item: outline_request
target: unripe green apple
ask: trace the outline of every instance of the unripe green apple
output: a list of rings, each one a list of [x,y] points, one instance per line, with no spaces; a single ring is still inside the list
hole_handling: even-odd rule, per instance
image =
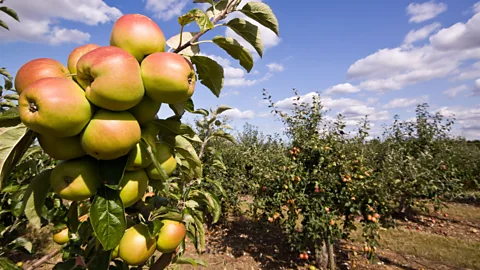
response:
[[[152,237],[147,226],[143,224],[136,224],[126,230],[119,244],[118,255],[123,261],[129,265],[136,266],[140,265],[144,263],[152,256],[155,251],[156,247],[156,239]]]
[[[101,181],[98,176],[98,168],[96,160],[86,155],[85,157],[63,161],[62,161],[51,171],[50,178],[50,183],[55,193],[59,195],[63,199],[74,201],[79,201],[87,199],[95,195],[97,188],[101,185]]]
[[[161,52],[149,55],[141,62],[141,73],[147,95],[156,101],[171,104],[175,104],[187,101],[193,94],[196,82],[196,75],[193,67],[189,60],[179,54],[167,52]]]
[[[119,250],[119,246],[117,245],[112,251],[111,255],[111,259],[114,259],[118,257]]]
[[[159,233],[157,237],[156,246],[157,250],[163,253],[173,252],[184,239],[186,235],[186,228],[184,224],[180,222],[172,220],[163,220],[159,222],[163,223],[163,225],[160,229]]]
[[[160,109],[161,105],[161,102],[156,101],[152,99],[147,95],[145,95],[141,102],[129,110],[130,113],[136,118],[140,125],[143,125],[150,121],[154,119]]]
[[[93,113],[93,108],[86,98],[83,90],[70,78],[57,78],[51,77],[38,80],[31,84],[21,93],[18,101],[20,118],[24,125],[36,132],[45,135],[57,137],[70,137],[79,134],[89,121]]]
[[[112,160],[128,154],[131,150],[141,139],[141,130],[139,125],[135,118],[127,111],[119,112],[114,112],[106,110],[99,110],[94,115],[84,130],[80,135],[80,141],[83,148],[89,155],[101,160]]]
[[[153,162],[145,146],[141,141],[130,151],[126,167],[126,171],[133,171],[145,168],[149,166]],[[158,134],[158,129],[156,126],[147,124],[148,125],[141,129],[141,135],[147,142],[151,147],[155,147],[156,141],[156,137]]]
[[[130,109],[139,103],[142,99],[145,93],[140,70],[139,64],[134,57],[124,50],[113,46],[104,46],[93,50],[80,57],[77,63],[77,81],[85,90],[86,96],[90,102],[99,107],[113,111],[122,111]]]
[[[68,69],[71,74],[76,74],[77,72],[77,68],[76,66],[79,59],[85,54],[95,49],[100,47],[99,45],[95,44],[87,44],[78,47],[73,50],[70,54],[68,58],[67,63]],[[73,77],[76,81],[76,75],[73,75]]]
[[[68,243],[70,239],[69,235],[69,231],[68,228],[64,228],[64,229],[58,232],[54,233],[52,238],[54,242],[60,245],[62,245]]]
[[[71,81],[71,77],[69,77],[69,71],[64,65],[57,61],[53,59],[47,58],[39,58],[30,61],[21,66],[17,73],[15,77],[14,85],[16,90],[18,94],[22,93],[29,85],[36,81],[40,79],[54,77],[69,78]]]
[[[110,37],[110,45],[121,48],[127,51],[132,55],[140,62],[148,55],[157,52],[164,52],[166,48],[166,42],[164,34],[158,25],[152,20],[146,16],[139,14],[126,14],[119,18],[114,25]]]
[[[164,169],[169,177],[174,171],[176,169],[177,163],[174,157],[172,148],[163,142],[156,143],[156,157],[157,161],[161,164],[162,168]],[[156,168],[153,163],[145,169],[150,179],[158,180],[162,179],[159,172]]]
[[[51,157],[58,160],[67,160],[82,157],[86,155],[86,153],[83,149],[80,143],[80,139],[78,135],[76,136],[60,138],[39,134],[37,138],[40,145],[45,153],[46,153]]]
[[[148,177],[146,172],[142,169],[135,171],[125,172],[119,184],[121,189],[119,194],[124,206],[125,207],[129,207],[136,203],[136,202],[142,198],[148,186]]]

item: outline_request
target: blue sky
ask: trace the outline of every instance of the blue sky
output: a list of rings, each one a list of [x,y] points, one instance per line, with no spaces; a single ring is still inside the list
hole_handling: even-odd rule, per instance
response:
[[[317,90],[321,93],[324,105],[334,113],[341,112],[347,117],[347,124],[353,125],[367,113],[372,121],[372,135],[380,135],[383,123],[391,123],[394,115],[399,114],[403,120],[412,118],[417,103],[427,102],[433,111],[456,117],[455,133],[472,139],[480,137],[480,2],[467,0],[421,1],[387,1],[381,0],[359,1],[296,1],[264,0],[274,11],[279,21],[280,38],[261,26],[261,35],[266,47],[263,58],[256,57],[254,69],[249,74],[242,70],[238,63],[213,44],[201,44],[202,53],[212,57],[224,66],[226,75],[222,96],[217,98],[198,82],[193,99],[197,107],[208,108],[223,104],[233,107],[228,116],[235,127],[240,127],[246,122],[256,125],[266,133],[282,132],[282,126],[270,113],[262,98],[262,89],[266,88],[280,107],[288,109],[291,105],[292,88],[296,88],[307,102]],[[3,17],[12,31],[0,31],[0,65],[14,74],[22,64],[34,58],[47,57],[55,59],[65,64],[69,53],[77,46],[88,43],[108,45],[112,24],[121,14],[136,13],[146,14],[157,22],[168,38],[178,33],[177,17],[195,6],[192,0],[147,0],[141,1],[61,0],[30,1],[26,0],[8,0],[4,2],[19,13],[21,24]],[[201,38],[208,39],[216,35],[236,36],[232,31],[220,26]],[[159,115],[165,117],[171,114],[167,106],[163,106]],[[186,30],[195,31],[195,24]]]

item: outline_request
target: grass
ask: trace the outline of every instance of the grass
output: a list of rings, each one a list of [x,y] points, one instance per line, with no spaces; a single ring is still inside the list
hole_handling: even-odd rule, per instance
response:
[[[463,204],[448,204],[448,208],[443,208],[440,213],[445,213],[452,217],[453,218],[457,219],[461,219],[476,223],[480,223],[480,213],[479,208],[471,205]]]
[[[455,238],[447,237],[415,231],[405,231],[394,229],[382,232],[381,247],[403,254],[408,254],[449,265],[459,267],[463,267],[473,269],[480,269],[480,242],[474,241],[463,240]]]

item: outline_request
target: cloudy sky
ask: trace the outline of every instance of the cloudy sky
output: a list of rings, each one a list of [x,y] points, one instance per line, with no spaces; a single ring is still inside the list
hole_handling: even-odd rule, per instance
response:
[[[280,26],[280,37],[261,26],[261,36],[266,49],[262,59],[255,54],[256,64],[250,73],[245,72],[234,59],[229,58],[221,49],[210,43],[200,45],[202,52],[218,61],[225,69],[225,85],[220,99],[215,97],[199,83],[193,97],[196,107],[208,108],[223,104],[233,107],[228,113],[234,126],[240,127],[246,122],[256,125],[266,133],[282,132],[282,126],[271,114],[261,95],[263,87],[268,90],[279,107],[290,108],[293,87],[308,101],[316,91],[321,93],[324,106],[332,112],[345,114],[348,124],[353,125],[367,113],[372,121],[374,135],[380,135],[382,124],[391,123],[394,115],[398,114],[403,119],[411,119],[417,104],[427,102],[431,109],[456,118],[455,134],[480,139],[480,2],[468,0],[404,1],[387,1],[383,0],[357,1],[350,0],[324,1],[305,0],[300,1],[264,0],[276,13]],[[141,1],[59,0],[32,1],[26,0],[5,0],[5,4],[19,12],[20,24],[0,13],[1,18],[9,24],[11,31],[0,30],[0,66],[5,67],[14,75],[22,64],[34,58],[47,57],[55,59],[65,64],[69,53],[77,46],[88,43],[108,45],[112,24],[121,14],[140,13],[149,16],[158,23],[168,38],[180,32],[176,17],[194,7],[191,0],[145,0]],[[216,35],[234,36],[234,32],[219,26],[201,39],[209,39]],[[170,116],[170,110],[164,105],[159,116]],[[195,31],[194,25],[186,30]]]

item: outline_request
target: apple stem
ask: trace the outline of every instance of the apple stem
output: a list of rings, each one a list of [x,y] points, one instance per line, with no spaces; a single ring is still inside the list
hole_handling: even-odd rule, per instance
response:
[[[76,76],[78,74],[76,73],[70,73],[72,74],[67,74],[68,77]]]
[[[204,43],[213,43],[213,41],[211,40],[203,40],[205,41],[192,42],[191,45],[192,46],[198,45]]]
[[[174,53],[178,53],[190,46],[204,34],[211,30],[212,29],[208,29],[206,30],[198,33],[189,40],[189,41],[175,49]],[[239,0],[232,0],[228,2],[227,7],[223,10],[221,14],[216,17],[212,22],[213,25],[216,25],[218,21],[219,21],[225,17],[229,12],[230,8]]]

